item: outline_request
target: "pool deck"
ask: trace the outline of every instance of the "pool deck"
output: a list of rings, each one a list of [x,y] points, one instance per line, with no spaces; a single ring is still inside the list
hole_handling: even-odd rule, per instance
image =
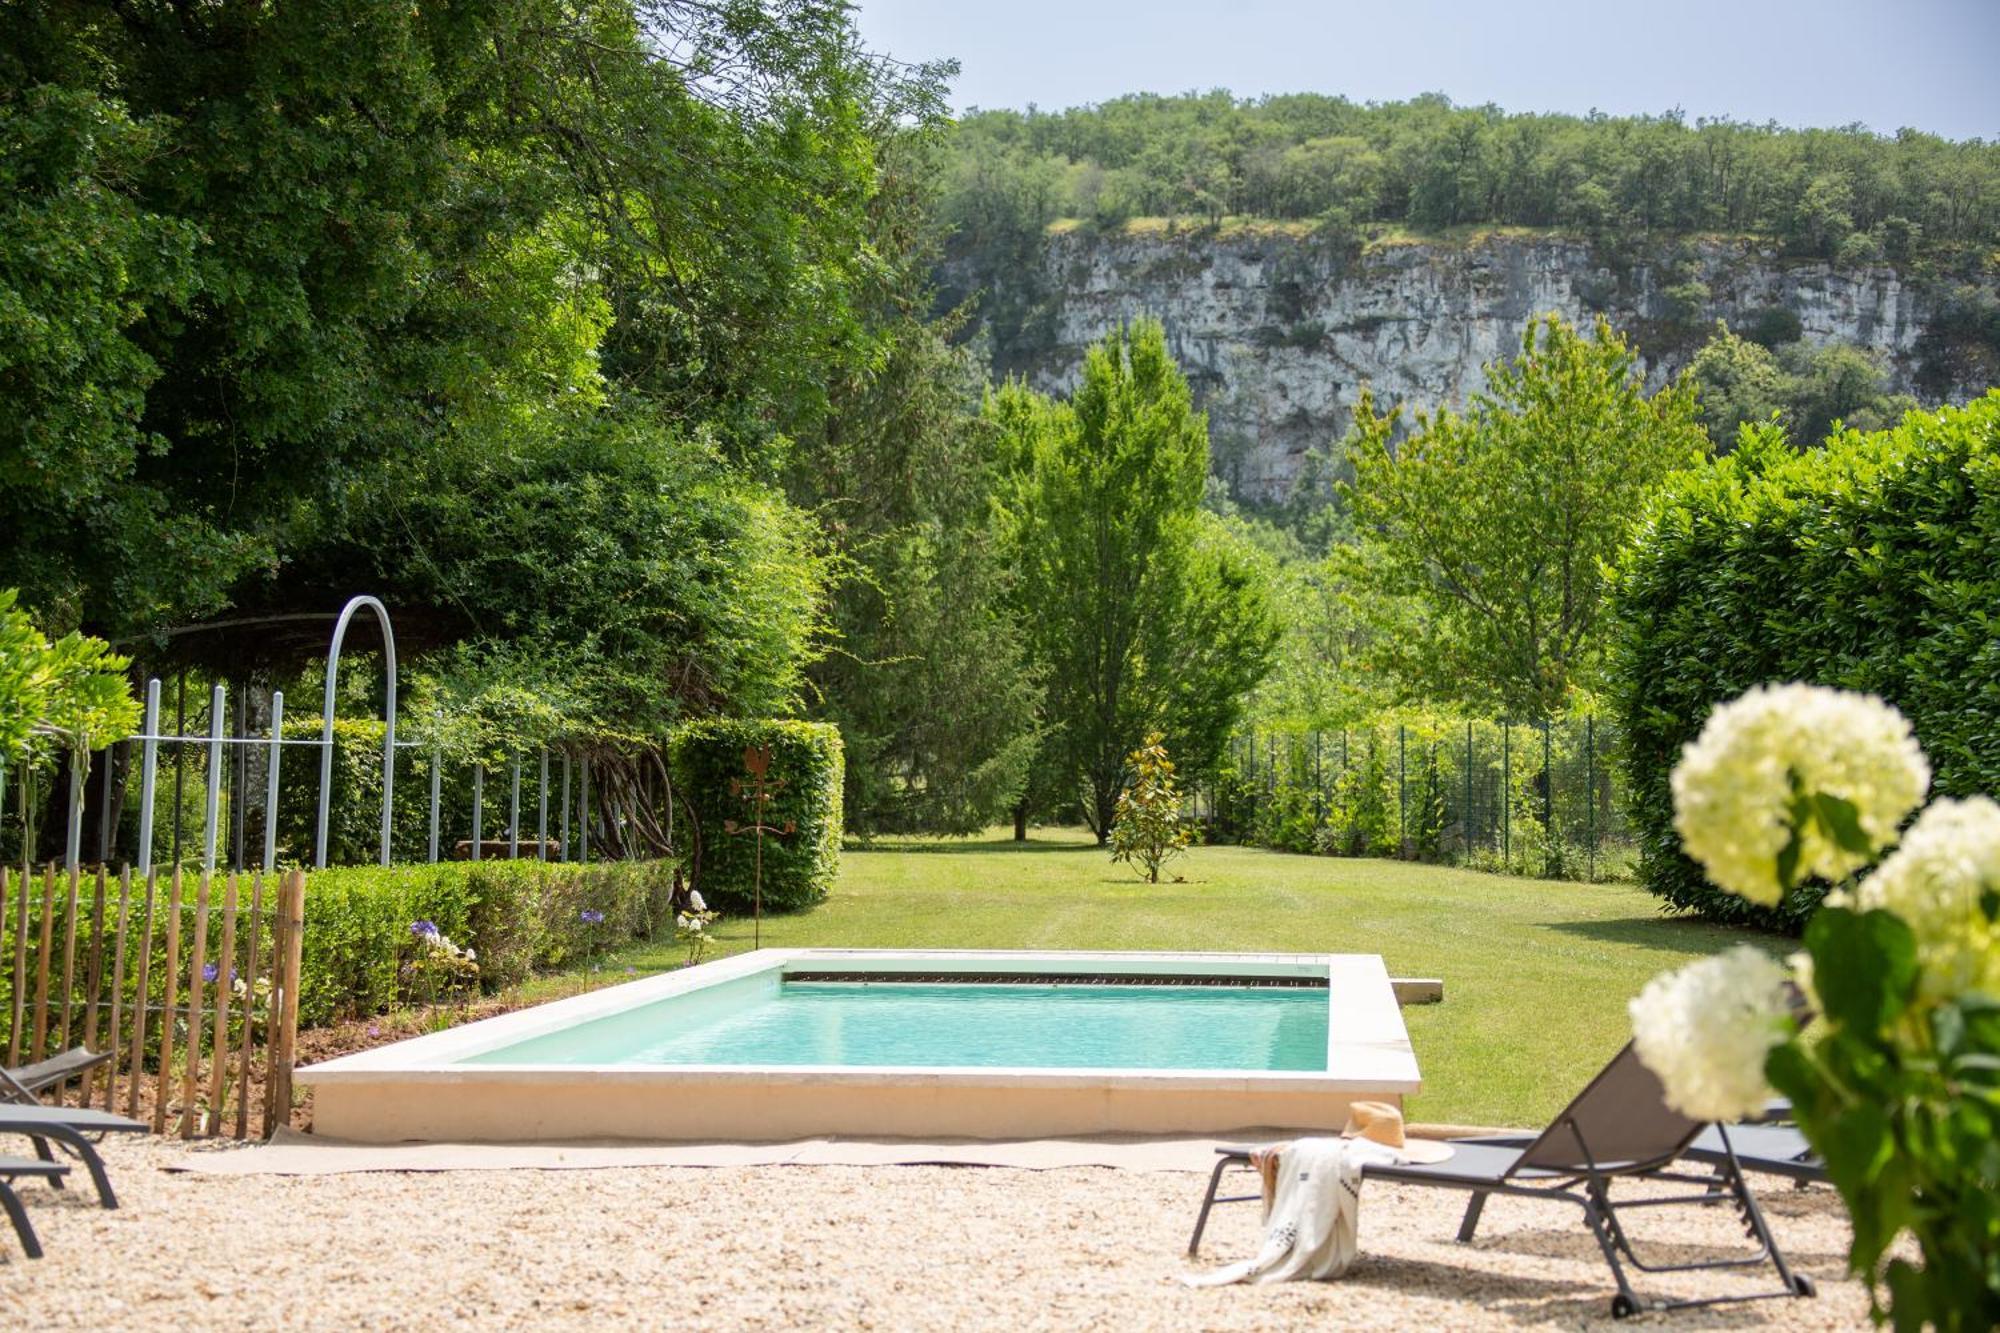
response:
[[[503,1142],[590,1139],[775,1141],[817,1135],[1002,1138],[1111,1133],[1224,1133],[1242,1128],[1338,1129],[1356,1098],[1397,1102],[1421,1088],[1419,1071],[1390,978],[1379,955],[768,949],[644,979],[299,1069],[296,1081],[313,1088],[315,1132],[353,1141]],[[680,994],[791,969],[990,974],[1063,972],[1122,975],[1325,978],[1330,1009],[1326,1071],[1161,1070],[979,1067],[530,1065],[457,1063],[473,1056]]]

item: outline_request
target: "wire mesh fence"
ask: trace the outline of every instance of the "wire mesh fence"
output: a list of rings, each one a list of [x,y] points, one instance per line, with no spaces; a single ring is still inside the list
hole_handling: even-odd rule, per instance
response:
[[[1245,843],[1326,855],[1388,856],[1543,877],[1592,880],[1629,877],[1635,858],[1634,836],[1624,816],[1622,778],[1614,762],[1620,735],[1613,723],[1591,716],[1538,724],[1428,716],[1383,721],[1337,730],[1257,730],[1233,737],[1218,772],[1194,788],[1193,811],[1210,841]]]

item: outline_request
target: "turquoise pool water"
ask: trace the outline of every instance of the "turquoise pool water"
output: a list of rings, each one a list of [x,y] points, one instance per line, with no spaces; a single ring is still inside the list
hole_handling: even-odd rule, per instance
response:
[[[745,980],[668,999],[462,1059],[465,1064],[997,1067],[1323,1071],[1327,1065],[1328,999],[1326,990],[1215,985],[837,983]]]

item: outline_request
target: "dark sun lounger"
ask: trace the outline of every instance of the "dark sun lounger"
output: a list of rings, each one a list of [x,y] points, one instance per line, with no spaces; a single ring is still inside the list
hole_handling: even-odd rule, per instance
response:
[[[28,1258],[42,1258],[43,1251],[26,1211],[11,1182],[22,1175],[46,1178],[56,1185],[69,1169],[66,1165],[50,1161],[0,1156],[0,1210],[5,1210]]]
[[[119,1206],[103,1162],[91,1139],[113,1132],[147,1132],[148,1125],[97,1109],[0,1104],[0,1134],[28,1136],[40,1161],[50,1164],[56,1160],[50,1145],[55,1144],[84,1164],[92,1179],[103,1207],[110,1209]],[[48,1176],[53,1186],[61,1187],[60,1173],[34,1172]]]
[[[0,1069],[0,1103],[39,1104],[41,1093],[108,1062],[113,1057],[110,1051],[94,1052],[83,1046],[78,1046],[38,1062],[10,1069]]]
[[[1667,1107],[1660,1083],[1628,1044],[1538,1137],[1508,1142],[1455,1141],[1453,1155],[1442,1163],[1368,1165],[1363,1177],[1467,1191],[1471,1198],[1457,1238],[1470,1240],[1488,1198],[1495,1195],[1558,1200],[1577,1205],[1611,1272],[1616,1289],[1610,1308],[1615,1318],[1640,1312],[1816,1294],[1809,1277],[1791,1272],[1744,1178],[1744,1167],[1732,1145],[1738,1131],[1705,1126]],[[1643,1208],[1732,1205],[1757,1248],[1745,1257],[1676,1264],[1649,1264],[1639,1257],[1620,1217],[1626,1211]],[[1630,1284],[1626,1265],[1648,1274],[1760,1266],[1768,1262],[1775,1271],[1779,1286],[1731,1295],[1644,1301]],[[1213,1203],[1258,1197],[1253,1195],[1217,1197],[1224,1171],[1249,1165],[1251,1148],[1221,1148],[1188,1247],[1195,1255]],[[1690,1192],[1612,1199],[1613,1184],[1631,1179],[1688,1186]],[[1711,1175],[1673,1170],[1707,1134],[1715,1135]]]

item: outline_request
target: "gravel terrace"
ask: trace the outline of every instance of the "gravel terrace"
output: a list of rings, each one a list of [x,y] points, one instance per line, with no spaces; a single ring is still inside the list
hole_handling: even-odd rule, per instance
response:
[[[186,1150],[176,1142],[111,1140],[105,1148],[124,1207],[99,1210],[84,1180],[58,1196],[36,1183],[22,1185],[49,1257],[25,1261],[8,1232],[0,1249],[0,1281],[14,1326],[422,1328],[462,1322],[483,1328],[654,1327],[753,1328],[1289,1328],[1417,1330],[1610,1326],[1608,1275],[1568,1207],[1497,1199],[1473,1247],[1455,1245],[1456,1195],[1370,1184],[1362,1212],[1362,1260],[1344,1281],[1192,1290],[1175,1280],[1203,1181],[1190,1173],[942,1167],[684,1167],[229,1177],[163,1171]],[[1772,1224],[1796,1265],[1819,1283],[1821,1297],[1643,1317],[1617,1326],[1855,1329],[1866,1325],[1865,1294],[1838,1274],[1848,1234],[1836,1196],[1769,1183],[1762,1192]],[[1640,1237],[1661,1236],[1676,1257],[1738,1239],[1732,1215],[1721,1209],[1640,1216]],[[1258,1209],[1248,1204],[1220,1207],[1203,1249],[1205,1261],[1244,1257],[1255,1247]],[[1726,1273],[1641,1286],[1644,1292],[1741,1289],[1747,1278]]]

